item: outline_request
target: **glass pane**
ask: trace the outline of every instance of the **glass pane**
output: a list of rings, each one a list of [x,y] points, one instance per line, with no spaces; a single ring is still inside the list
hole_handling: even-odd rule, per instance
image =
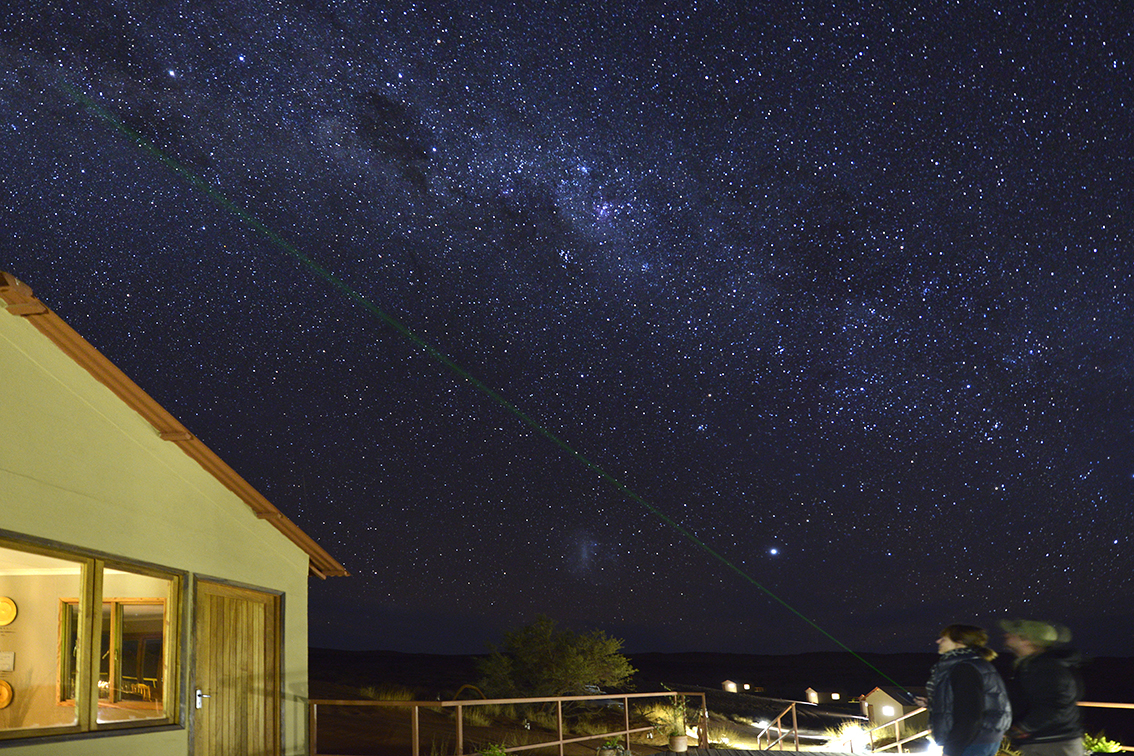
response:
[[[99,699],[111,700],[111,654],[113,645],[111,639],[113,615],[113,605],[104,602],[102,610],[101,631],[100,642],[98,650],[100,655],[98,687]]]
[[[151,701],[160,701],[163,684],[163,642],[164,604],[130,604],[122,606],[122,634],[120,671],[124,699]]]
[[[98,722],[113,722],[143,719],[160,719],[166,716],[165,710],[169,622],[167,612],[173,586],[173,579],[154,577],[116,569],[105,569],[103,581],[104,613],[102,653],[103,664],[100,668],[100,700]]]
[[[0,547],[0,701],[7,704],[0,711],[0,730],[73,726],[77,724],[77,712],[73,703],[59,704],[60,692],[74,692],[76,662],[74,633],[78,626],[77,602],[81,594],[83,562]]]
[[[59,681],[59,702],[74,701],[78,684],[77,673],[79,660],[78,655],[79,646],[78,639],[79,607],[77,601],[66,601],[61,604],[60,627],[60,647],[63,651],[60,662]]]

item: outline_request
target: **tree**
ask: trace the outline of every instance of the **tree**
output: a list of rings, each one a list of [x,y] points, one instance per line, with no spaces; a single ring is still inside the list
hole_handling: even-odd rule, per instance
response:
[[[532,624],[506,634],[503,646],[494,650],[488,657],[478,662],[482,688],[493,697],[532,697],[586,694],[598,686],[624,687],[636,670],[620,652],[623,642],[598,630],[580,634],[567,629],[558,630],[555,621],[541,614]]]

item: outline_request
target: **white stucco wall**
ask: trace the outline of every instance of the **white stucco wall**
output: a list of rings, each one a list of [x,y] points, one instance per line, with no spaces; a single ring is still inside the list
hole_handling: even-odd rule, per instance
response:
[[[213,578],[229,580],[283,594],[284,663],[281,682],[284,754],[306,753],[307,639],[307,590],[308,556],[204,470],[173,443],[160,440],[157,431],[34,328],[26,319],[0,310],[0,529]],[[88,739],[2,749],[7,754],[189,754],[188,721],[177,731]],[[192,616],[191,607],[185,606],[184,623]],[[183,650],[182,664],[193,661]]]

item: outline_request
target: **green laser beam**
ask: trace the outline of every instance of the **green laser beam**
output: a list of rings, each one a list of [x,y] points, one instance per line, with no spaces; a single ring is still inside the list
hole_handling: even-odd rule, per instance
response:
[[[597,474],[625,496],[643,507],[705,552],[891,683],[900,688],[904,688],[881,670],[700,539],[693,532],[668,516],[520,409],[457,363],[311,258],[244,209],[227,198],[207,182],[166,154],[141,134],[125,125],[122,121],[91,98],[64,81],[62,85],[67,93],[131,140],[138,146],[247,224],[345,296],[392,327],[440,363],[496,402],[531,428]]]

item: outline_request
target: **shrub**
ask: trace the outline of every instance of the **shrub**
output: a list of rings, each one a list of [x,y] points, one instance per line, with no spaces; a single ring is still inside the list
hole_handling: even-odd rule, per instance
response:
[[[828,739],[825,748],[834,751],[855,751],[864,749],[869,742],[869,737],[862,723],[855,721],[846,721],[837,726],[824,731],[823,736]]]
[[[401,686],[393,685],[386,685],[384,686],[366,686],[361,689],[360,693],[363,697],[374,700],[384,700],[393,701],[402,700],[407,701],[414,700],[415,694],[413,690]]]
[[[1023,756],[1022,752],[1013,746],[1011,738],[1006,735],[1002,740],[997,752],[996,756]]]
[[[506,634],[503,646],[477,664],[482,677],[482,687],[496,697],[529,696],[555,696],[587,693],[599,686],[624,686],[636,671],[621,652],[622,641],[597,630],[585,633],[557,629],[555,621],[540,615],[534,623]]]
[[[1105,732],[1101,731],[1097,735],[1093,736],[1088,733],[1084,734],[1083,739],[1084,747],[1087,752],[1102,753],[1116,753],[1122,751],[1122,744],[1116,741],[1111,740],[1105,737]]]
[[[487,727],[493,725],[494,719],[491,712],[487,711],[485,706],[472,706],[464,708],[463,715],[463,724],[470,726],[474,726]],[[486,756],[483,751],[481,756]]]
[[[866,722],[849,720],[834,728],[828,728],[823,735],[828,738],[827,746],[834,750],[841,750],[848,741],[853,744],[854,749],[866,749],[873,742],[875,747],[892,743],[899,739],[904,740],[913,736],[917,733],[909,724],[908,720],[898,723],[898,737],[895,739],[895,728],[892,724],[875,727]]]
[[[558,720],[555,712],[551,710],[541,710],[531,710],[528,718],[532,723],[546,729],[554,731],[558,725]]]

